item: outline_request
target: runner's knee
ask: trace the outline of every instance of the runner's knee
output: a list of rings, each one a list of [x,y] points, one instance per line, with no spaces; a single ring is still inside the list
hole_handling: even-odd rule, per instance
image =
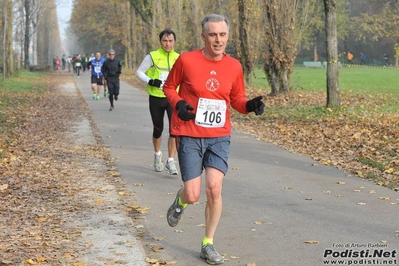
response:
[[[153,138],[156,138],[157,139],[161,137],[162,136],[163,128],[158,128],[154,127],[153,132]]]

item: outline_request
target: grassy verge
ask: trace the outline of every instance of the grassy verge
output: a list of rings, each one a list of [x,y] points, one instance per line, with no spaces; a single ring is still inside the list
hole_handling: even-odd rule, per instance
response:
[[[44,93],[47,90],[49,77],[48,79],[47,73],[31,72],[20,70],[18,74],[3,81],[0,81],[0,137],[1,135],[0,144],[0,158],[2,157],[4,148],[13,140],[13,129],[17,123],[20,123],[25,116],[30,112],[29,110],[34,108],[34,104]]]

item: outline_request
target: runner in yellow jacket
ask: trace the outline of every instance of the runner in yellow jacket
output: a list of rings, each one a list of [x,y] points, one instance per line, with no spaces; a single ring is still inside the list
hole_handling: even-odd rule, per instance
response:
[[[153,145],[155,154],[154,155],[154,167],[157,172],[161,172],[164,167],[162,160],[161,144],[163,128],[164,128],[164,115],[166,110],[170,125],[172,113],[172,107],[168,102],[162,88],[165,81],[172,67],[179,56],[174,50],[176,35],[172,30],[166,29],[159,34],[159,38],[161,46],[159,49],[151,52],[145,57],[136,72],[136,76],[141,80],[147,84],[147,91],[149,95],[149,106],[151,117],[153,124]],[[168,146],[168,158],[166,162],[165,168],[169,174],[176,175],[178,174],[174,159],[176,151],[175,136],[169,133]]]

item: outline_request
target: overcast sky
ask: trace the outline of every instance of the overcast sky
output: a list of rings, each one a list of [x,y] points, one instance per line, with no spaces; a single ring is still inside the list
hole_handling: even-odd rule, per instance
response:
[[[57,13],[58,21],[61,37],[62,40],[64,40],[65,36],[65,29],[67,28],[68,24],[67,24],[70,18],[72,10],[72,0],[58,0],[56,1],[57,5]]]

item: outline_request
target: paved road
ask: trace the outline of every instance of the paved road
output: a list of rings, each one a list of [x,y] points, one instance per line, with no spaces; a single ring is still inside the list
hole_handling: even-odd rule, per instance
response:
[[[247,134],[233,131],[228,173],[225,179],[223,191],[224,209],[215,240],[215,246],[226,258],[226,265],[254,265],[258,266],[297,265],[311,266],[332,264],[334,259],[340,260],[347,265],[377,265],[384,262],[389,265],[398,265],[399,237],[399,193],[376,185],[333,168],[321,165],[307,157],[292,153],[269,143],[262,142]],[[181,184],[180,176],[170,176],[166,172],[156,173],[153,168],[153,153],[151,139],[152,128],[148,108],[148,97],[146,93],[121,82],[121,93],[114,110],[110,113],[108,99],[102,98],[98,101],[92,100],[88,74],[76,79],[76,83],[87,103],[104,142],[110,149],[123,180],[134,193],[138,206],[151,208],[143,217],[133,222],[143,225],[144,238],[140,240],[149,257],[160,258],[166,261],[175,261],[177,266],[206,265],[199,257],[200,244],[204,231],[204,192],[197,204],[188,207],[180,224],[175,228],[171,228],[166,224],[165,214]],[[165,155],[167,134],[164,134],[162,150]],[[163,249],[157,253],[149,251],[155,245]],[[142,252],[141,248],[131,252]]]

